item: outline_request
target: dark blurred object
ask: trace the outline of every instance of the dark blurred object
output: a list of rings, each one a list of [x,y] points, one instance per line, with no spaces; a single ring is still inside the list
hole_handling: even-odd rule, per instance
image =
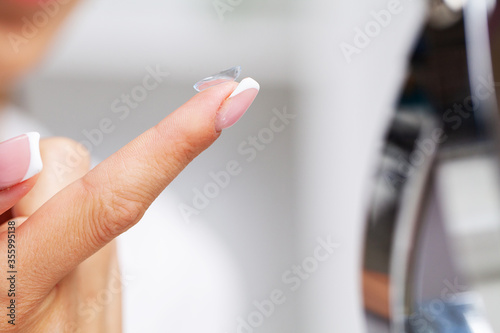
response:
[[[378,317],[378,322],[385,322],[385,329],[390,332],[463,333],[479,333],[500,332],[500,321],[494,313],[500,309],[500,208],[500,169],[498,141],[499,130],[494,77],[500,77],[500,62],[491,64],[491,53],[498,62],[500,58],[495,56],[500,50],[500,11],[497,7],[490,17],[488,31],[488,15],[492,2],[484,0],[469,1],[462,11],[459,1],[430,1],[429,21],[416,45],[411,61],[411,70],[401,97],[393,120],[389,127],[379,169],[372,186],[373,190],[366,228],[363,276],[363,292],[368,318]],[[425,283],[423,271],[432,269],[422,258],[427,245],[426,223],[438,223],[427,219],[431,207],[437,206],[439,223],[443,225],[443,242],[449,250],[435,255],[447,259],[455,280],[467,281],[472,290],[456,288],[445,298],[439,293],[431,296],[422,294]]]

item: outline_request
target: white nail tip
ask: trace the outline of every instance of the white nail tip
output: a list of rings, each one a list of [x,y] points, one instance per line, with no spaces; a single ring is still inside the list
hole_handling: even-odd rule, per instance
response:
[[[25,133],[29,140],[30,156],[30,161],[28,169],[22,181],[24,181],[34,176],[42,171],[43,165],[41,157],[39,144],[40,138],[40,134],[36,132]]]
[[[233,92],[229,97],[230,98],[235,96],[246,90],[251,89],[255,89],[260,90],[260,86],[258,82],[251,78],[244,78],[239,84]]]

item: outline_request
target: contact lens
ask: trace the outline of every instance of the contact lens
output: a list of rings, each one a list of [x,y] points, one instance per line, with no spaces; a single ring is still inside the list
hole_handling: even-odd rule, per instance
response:
[[[241,66],[236,66],[229,69],[225,70],[221,72],[207,77],[199,81],[192,87],[199,92],[204,90],[212,86],[222,83],[230,81],[235,81],[239,76],[241,72]]]

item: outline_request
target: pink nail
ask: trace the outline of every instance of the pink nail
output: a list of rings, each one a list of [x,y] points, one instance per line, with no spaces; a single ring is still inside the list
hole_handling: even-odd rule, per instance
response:
[[[5,189],[28,179],[39,173],[42,169],[43,166],[40,153],[39,144],[40,137],[39,133],[31,132],[0,143],[0,189]]]
[[[235,124],[243,115],[248,109],[258,94],[260,87],[258,83],[251,78],[246,78],[240,82],[240,83],[226,101],[224,109],[221,110],[217,116],[216,121],[216,130],[219,131],[227,128]]]

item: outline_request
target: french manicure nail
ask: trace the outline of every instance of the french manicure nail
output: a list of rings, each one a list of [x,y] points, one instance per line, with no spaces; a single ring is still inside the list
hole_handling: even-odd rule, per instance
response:
[[[39,144],[40,137],[39,133],[34,132],[30,132],[0,143],[0,189],[5,189],[24,181],[36,175],[41,171],[43,166],[40,153]]]
[[[243,115],[248,109],[253,102],[259,92],[260,86],[256,81],[251,78],[244,78],[225,102],[225,107],[221,110],[219,112],[216,119],[216,130],[219,131],[227,128],[235,124]]]

